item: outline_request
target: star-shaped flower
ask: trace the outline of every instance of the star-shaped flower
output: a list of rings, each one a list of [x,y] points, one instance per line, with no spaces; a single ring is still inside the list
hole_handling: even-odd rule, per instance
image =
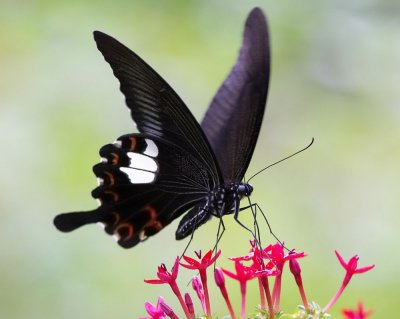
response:
[[[343,281],[343,285],[345,286],[347,285],[354,274],[358,274],[366,272],[370,270],[375,267],[375,264],[371,265],[358,268],[357,269],[359,259],[358,255],[354,255],[354,256],[350,258],[350,260],[346,263],[338,251],[335,250],[335,253],[340,263],[346,271],[346,275]]]
[[[187,263],[181,263],[182,267],[194,270],[198,270],[199,272],[204,292],[204,300],[206,311],[207,316],[211,317],[211,311],[209,297],[207,281],[207,273],[206,271],[208,267],[212,265],[221,254],[220,250],[217,251],[213,258],[212,254],[212,250],[210,250],[202,257],[201,251],[195,253],[199,260],[194,259],[190,257],[184,255],[183,258]]]
[[[194,259],[185,255],[184,254],[183,258],[187,263],[188,264],[181,263],[179,264],[183,267],[189,269],[194,269],[200,271],[205,269],[212,265],[220,255],[221,254],[221,250],[217,250],[219,251],[212,257],[212,250],[209,250],[202,258],[201,255],[201,250],[199,253],[195,252],[200,261]]]
[[[164,311],[161,307],[161,305],[164,301],[163,297],[159,296],[158,299],[157,305],[156,306],[147,301],[145,303],[145,308],[150,317],[142,317],[138,319],[165,319],[166,317],[166,315]]]
[[[346,319],[365,319],[371,315],[372,311],[373,310],[370,310],[366,311],[362,302],[359,302],[356,310],[350,309],[343,309],[342,312]]]
[[[175,282],[176,284],[176,279],[178,274],[179,264],[179,258],[177,257],[170,273],[165,266],[165,264],[160,264],[162,265],[158,266],[157,277],[160,279],[143,280],[147,283],[152,284],[162,284],[166,283],[172,286]]]

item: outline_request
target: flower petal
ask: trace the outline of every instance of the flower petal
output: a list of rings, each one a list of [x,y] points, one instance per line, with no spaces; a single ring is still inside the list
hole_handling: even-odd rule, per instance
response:
[[[154,316],[157,311],[157,307],[149,302],[147,300],[144,305],[147,312],[151,317],[155,317]]]
[[[220,269],[225,273],[225,274],[233,279],[238,280],[239,280],[237,275],[228,270],[227,270],[223,268]]]
[[[181,263],[180,262],[181,266],[182,266],[189,269],[195,269],[201,264],[198,261],[190,257],[184,255],[183,258],[188,264],[188,265]]]
[[[152,280],[144,280],[145,283],[152,284],[162,284],[166,283],[158,279],[154,279]]]
[[[172,278],[170,279],[175,280],[177,278],[179,267],[179,257],[176,257],[176,259],[172,269]]]
[[[339,261],[343,268],[345,268],[347,271],[347,264],[339,253],[339,252],[335,250],[335,253]]]
[[[213,257],[209,260],[209,264],[208,266],[214,263],[216,259],[220,256],[221,252],[221,250],[217,250],[219,251],[213,256],[215,257]],[[211,250],[210,251],[211,253]]]
[[[205,261],[209,261],[211,258],[212,254],[212,250],[211,249],[203,256],[202,261],[202,262]]]
[[[355,273],[358,274],[366,272],[370,270],[375,267],[374,263],[373,265],[365,266],[366,267],[361,267],[355,270]]]

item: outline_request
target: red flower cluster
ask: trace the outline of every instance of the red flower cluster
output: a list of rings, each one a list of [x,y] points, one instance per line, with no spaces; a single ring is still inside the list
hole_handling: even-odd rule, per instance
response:
[[[301,270],[298,260],[306,256],[304,252],[298,253],[293,250],[285,252],[285,247],[280,242],[260,249],[253,240],[248,255],[230,258],[234,263],[235,272],[225,269],[214,268],[214,279],[221,292],[222,296],[226,303],[231,318],[236,319],[237,317],[233,309],[225,283],[224,274],[239,282],[242,300],[241,307],[241,318],[246,318],[246,296],[247,282],[254,279],[258,279],[260,298],[260,304],[259,311],[261,316],[271,319],[275,317],[280,317],[283,313],[280,308],[280,300],[282,288],[281,283],[284,266],[287,262],[297,284],[303,304],[300,311],[311,318],[324,318],[327,312],[337,300],[350,281],[353,275],[369,271],[375,265],[357,268],[358,256],[354,256],[346,263],[337,251],[335,252],[341,265],[346,269],[345,277],[340,288],[325,308],[321,309],[315,302],[309,304],[305,293],[301,276]],[[158,279],[144,281],[151,284],[168,284],[178,299],[187,319],[193,319],[195,315],[192,299],[189,293],[185,293],[183,298],[176,281],[178,274],[178,269],[180,265],[185,268],[197,271],[199,276],[195,275],[192,281],[192,286],[201,303],[204,313],[208,318],[212,318],[207,279],[207,270],[211,265],[215,265],[217,258],[221,255],[221,250],[214,254],[210,249],[203,257],[201,252],[196,252],[197,259],[183,255],[184,262],[180,262],[178,257],[170,273],[164,264],[158,267],[157,275]],[[164,319],[168,316],[172,319],[178,319],[177,315],[165,302],[160,296],[156,307],[146,301],[145,307],[150,317],[141,319]],[[357,312],[350,310],[343,310],[346,319],[365,319],[371,313],[364,311],[361,303]],[[274,277],[272,293],[270,289],[269,277]]]

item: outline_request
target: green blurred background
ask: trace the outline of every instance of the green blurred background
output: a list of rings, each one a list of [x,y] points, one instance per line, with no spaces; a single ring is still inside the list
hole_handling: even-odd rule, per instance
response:
[[[255,154],[248,170],[249,174],[303,147],[315,136],[316,142],[308,151],[269,170],[252,181],[255,188],[253,197],[264,209],[276,234],[289,245],[310,254],[302,262],[305,287],[309,298],[324,306],[339,286],[344,273],[333,254],[334,249],[341,251],[346,259],[358,252],[361,265],[376,263],[375,271],[355,278],[332,312],[337,318],[341,307],[355,307],[358,300],[364,300],[367,308],[374,308],[374,318],[392,317],[398,303],[400,259],[398,255],[400,208],[400,107],[400,3],[394,0],[338,1],[113,1],[102,2],[64,1],[2,1],[0,6],[0,120],[2,152],[0,206],[0,318],[135,318],[146,315],[143,304],[146,299],[154,303],[160,293],[174,306],[176,302],[166,287],[145,285],[142,280],[154,278],[157,264],[164,262],[170,267],[175,256],[181,253],[186,243],[174,241],[176,222],[148,241],[130,250],[121,249],[95,225],[70,234],[58,233],[51,223],[56,213],[97,207],[89,192],[97,184],[90,168],[99,160],[98,149],[120,135],[134,130],[117,81],[95,46],[91,32],[97,29],[114,36],[134,50],[168,80],[199,119],[236,58],[246,15],[255,6],[260,6],[268,16],[272,43],[272,71],[267,111]],[[227,230],[221,245],[224,257],[246,253],[249,236],[227,216]],[[214,220],[197,231],[192,249],[208,249],[213,245],[217,224]],[[301,301],[292,280],[286,273],[282,301],[283,310],[291,310]],[[227,313],[219,295],[213,292],[213,312],[221,315]],[[256,286],[250,285],[249,308],[256,304]],[[229,288],[238,308],[239,289],[235,282]],[[182,270],[181,284],[183,289],[192,274]],[[242,213],[242,218],[250,223],[249,213]],[[222,259],[220,265],[230,268],[230,263]]]

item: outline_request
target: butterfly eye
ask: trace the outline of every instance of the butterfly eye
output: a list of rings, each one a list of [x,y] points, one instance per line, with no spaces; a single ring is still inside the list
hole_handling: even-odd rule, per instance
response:
[[[252,191],[253,191],[253,187],[251,185],[247,184],[239,184],[237,187],[237,193],[240,197],[244,196],[248,196],[251,195]]]
[[[245,185],[246,189],[245,196],[247,196],[251,195],[252,191],[253,193],[253,187],[249,184],[247,184]]]

